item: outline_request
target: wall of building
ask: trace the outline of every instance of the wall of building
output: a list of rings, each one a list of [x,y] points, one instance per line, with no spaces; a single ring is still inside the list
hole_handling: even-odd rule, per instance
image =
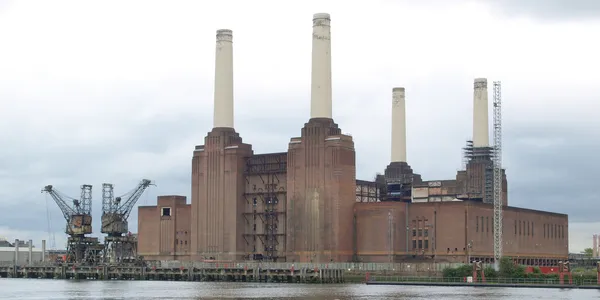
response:
[[[341,131],[332,119],[319,118],[313,118],[303,127],[301,138],[293,138],[289,144],[287,173],[288,195],[286,214],[287,229],[286,236],[287,261],[303,262],[308,261],[346,261],[351,260],[353,253],[353,240],[352,213],[356,190],[354,145],[351,137],[341,135]]]
[[[192,165],[192,196],[191,251],[195,259],[204,259],[213,257],[222,260],[240,260],[244,257],[245,243],[243,237],[246,223],[242,217],[246,203],[244,195],[245,183],[244,173],[246,158],[252,156],[252,149],[250,145],[244,144],[238,134],[231,128],[214,128],[205,139],[205,145],[197,146],[193,154]]]
[[[491,262],[493,257],[493,205],[469,201],[457,201],[455,202],[403,203],[397,202],[355,203],[356,233],[357,243],[356,247],[359,260],[365,262],[384,262],[399,261],[404,259],[431,260],[453,262],[465,262],[471,258]],[[536,264],[540,261],[558,260],[568,257],[568,219],[566,215],[505,206],[503,228],[503,255],[514,257],[523,263]]]
[[[505,207],[503,214],[503,253],[508,256],[523,258],[542,258],[547,259],[564,258],[568,256],[568,215],[511,207]],[[493,256],[493,205],[473,204],[470,206],[469,233],[468,239],[474,241],[471,255],[476,256],[488,257]]]
[[[15,253],[16,252],[14,247],[0,247],[0,263],[15,263]],[[27,245],[19,247],[18,251],[19,253],[18,260],[18,264],[25,265],[29,263],[29,249]],[[43,254],[42,249],[37,248],[33,248],[31,253],[32,257],[32,263],[42,262]]]
[[[406,223],[406,209],[409,203],[405,202],[379,202],[375,203],[356,203],[354,207],[356,222],[356,251],[359,260],[363,262],[391,262],[396,261],[398,257],[403,257],[409,253],[406,247],[407,238]]]
[[[191,234],[190,228],[191,222],[191,205],[186,204],[186,196],[158,196],[156,206],[142,206],[138,207],[138,254],[149,260],[166,260],[170,259],[185,260],[189,259]]]

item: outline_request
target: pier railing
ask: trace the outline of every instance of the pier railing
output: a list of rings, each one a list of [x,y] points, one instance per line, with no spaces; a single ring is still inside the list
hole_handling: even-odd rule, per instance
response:
[[[441,272],[448,267],[452,268],[462,266],[462,263],[426,263],[422,262],[416,263],[344,263],[340,262],[322,263],[303,263],[281,262],[256,262],[252,261],[244,262],[195,262],[173,261],[159,261],[155,262],[150,262],[150,266],[163,267],[182,267],[211,268],[218,267],[223,268],[234,267],[238,268],[246,266],[249,268],[259,267],[265,269],[291,269],[292,267],[296,269],[307,268],[332,269],[343,269],[347,271],[368,272],[385,272],[387,271],[397,273],[420,273]]]
[[[442,284],[458,284],[462,283],[467,284],[475,284],[482,283],[481,280],[474,282],[468,282],[467,277],[452,277],[448,278],[438,277],[417,277],[403,276],[381,275],[370,275],[365,280],[370,282],[411,283],[430,283],[433,285],[437,283]],[[534,285],[561,285],[559,278],[486,278],[485,284],[504,284],[525,285],[529,284]],[[598,286],[598,280],[583,279],[573,275],[573,285],[584,286]]]

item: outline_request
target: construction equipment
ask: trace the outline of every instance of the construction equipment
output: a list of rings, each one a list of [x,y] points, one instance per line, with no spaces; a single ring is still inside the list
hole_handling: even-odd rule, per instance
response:
[[[76,199],[65,195],[54,189],[52,185],[47,185],[41,191],[49,194],[57,204],[67,222],[65,230],[65,233],[69,235],[67,246],[66,262],[79,264],[82,263],[88,263],[92,264],[98,261],[99,253],[103,250],[100,246],[97,238],[87,237],[86,235],[92,233],[92,217],[91,213],[92,197],[92,185],[82,185],[80,199]],[[72,205],[68,204],[67,200],[71,201]]]
[[[493,173],[493,192],[494,216],[493,220],[494,245],[494,257],[496,269],[499,269],[500,259],[502,258],[503,246],[502,238],[503,230],[503,212],[502,189],[503,174],[502,173],[502,121],[501,98],[501,81],[494,81],[494,96],[493,100],[494,110],[494,140]]]
[[[131,234],[128,229],[128,218],[135,204],[141,196],[148,186],[154,185],[149,179],[143,179],[136,188],[121,196],[114,197],[113,185],[108,183],[103,183],[103,210],[101,219],[102,223],[101,232],[107,235],[104,242],[104,256],[103,258],[105,263],[134,263],[138,261],[137,256],[137,237]]]

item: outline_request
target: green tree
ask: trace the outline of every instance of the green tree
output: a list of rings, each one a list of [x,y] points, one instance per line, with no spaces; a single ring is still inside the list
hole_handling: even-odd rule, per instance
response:
[[[584,251],[580,252],[583,254],[587,257],[592,257],[593,253],[593,249],[591,248],[585,248]]]

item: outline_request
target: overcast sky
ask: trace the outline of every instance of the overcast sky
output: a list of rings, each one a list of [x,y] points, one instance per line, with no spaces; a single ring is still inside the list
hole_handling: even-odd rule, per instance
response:
[[[48,239],[48,230],[55,232],[56,247],[64,245],[64,219],[52,199],[39,191],[48,183],[65,193],[78,198],[80,184],[94,184],[94,229],[99,232],[102,182],[114,182],[116,195],[129,191],[144,177],[157,182],[140,200],[139,204],[153,205],[157,194],[190,194],[191,157],[194,146],[201,143],[212,125],[215,30],[225,27],[234,30],[235,126],[245,142],[252,144],[256,153],[286,151],[290,137],[299,135],[301,127],[309,118],[312,13],[330,12],[332,20],[332,35],[334,118],[344,132],[353,135],[357,153],[357,178],[371,180],[390,160],[390,112],[392,87],[406,87],[408,162],[425,179],[452,179],[462,166],[461,149],[471,136],[473,79],[486,76],[490,82],[501,79],[503,86],[503,161],[507,171],[510,206],[569,213],[572,253],[591,246],[591,235],[600,231],[598,192],[600,136],[600,58],[600,43],[596,37],[600,29],[600,1],[520,0],[338,1],[14,1],[0,0],[0,207],[0,235],[10,239]],[[137,212],[133,210],[130,229],[137,229]]]

